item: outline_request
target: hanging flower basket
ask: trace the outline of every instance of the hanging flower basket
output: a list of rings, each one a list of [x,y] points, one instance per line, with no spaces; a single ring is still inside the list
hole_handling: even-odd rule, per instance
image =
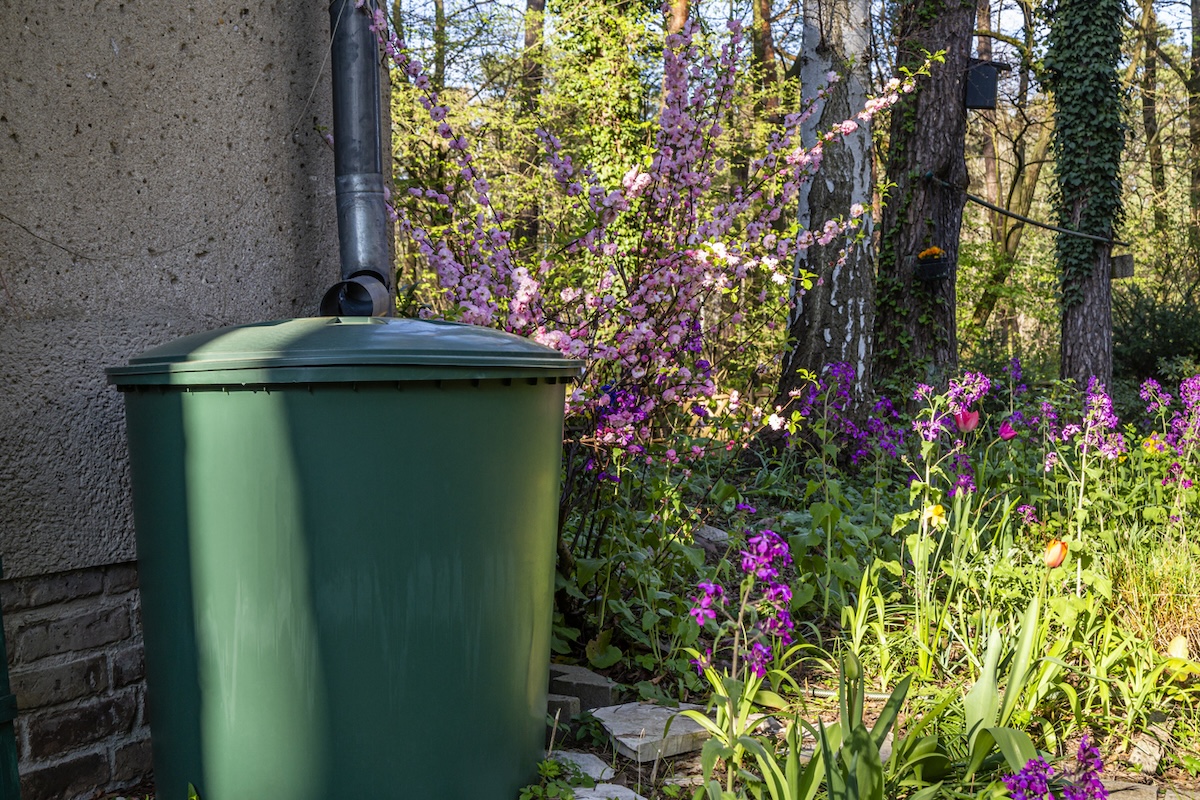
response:
[[[914,273],[914,279],[927,282],[944,279],[950,275],[952,263],[941,248],[935,246],[931,246],[920,253],[916,258]]]

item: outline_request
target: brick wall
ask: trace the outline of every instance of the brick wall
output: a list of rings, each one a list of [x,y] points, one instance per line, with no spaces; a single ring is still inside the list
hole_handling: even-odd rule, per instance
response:
[[[0,602],[7,639],[10,676],[19,711],[16,723],[23,800],[88,800],[124,790],[132,792],[149,786],[151,767],[150,743],[145,711],[145,691],[136,564],[127,563],[0,582]]]

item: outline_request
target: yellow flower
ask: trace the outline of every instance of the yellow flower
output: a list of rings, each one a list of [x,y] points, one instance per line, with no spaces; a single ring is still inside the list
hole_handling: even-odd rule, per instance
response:
[[[940,527],[946,525],[946,515],[944,507],[940,504],[924,508],[922,516],[924,522],[934,527]]]
[[[940,248],[936,246],[931,246],[918,254],[918,259],[936,258],[944,255],[944,251]]]
[[[1158,455],[1167,451],[1167,444],[1164,440],[1159,438],[1158,432],[1153,432],[1150,436],[1143,441],[1142,446],[1143,450],[1149,455]]]

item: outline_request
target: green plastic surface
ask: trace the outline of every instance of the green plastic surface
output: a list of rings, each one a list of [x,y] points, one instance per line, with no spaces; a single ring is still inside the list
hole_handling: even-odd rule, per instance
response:
[[[129,365],[107,369],[110,381],[118,385],[200,385],[287,382],[347,382],[357,379],[356,367],[372,366],[371,380],[478,379],[488,377],[578,377],[582,363],[519,336],[491,329],[443,321],[370,317],[326,317],[283,320],[232,327],[184,337],[130,359]]]
[[[265,386],[125,385],[157,798],[183,800],[192,782],[204,800],[394,798],[513,800],[519,787],[535,779],[544,737],[564,387],[558,361],[550,377],[372,381],[395,364],[354,364],[354,380]],[[228,373],[224,353],[207,349],[209,379]],[[446,373],[463,366],[464,352],[453,350]],[[197,352],[191,336],[173,352]],[[129,374],[112,370],[119,384]]]

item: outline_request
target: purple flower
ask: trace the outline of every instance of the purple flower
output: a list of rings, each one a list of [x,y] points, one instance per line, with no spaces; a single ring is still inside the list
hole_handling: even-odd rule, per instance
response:
[[[1139,392],[1140,398],[1147,403],[1146,410],[1147,415],[1153,415],[1166,410],[1171,404],[1173,399],[1170,394],[1163,392],[1161,385],[1153,379],[1147,379],[1142,385]]]
[[[962,380],[950,380],[947,396],[949,406],[951,413],[956,414],[968,411],[972,405],[981,399],[990,389],[990,381],[985,374],[968,372],[964,374]]]
[[[1028,761],[1022,769],[1014,775],[1006,776],[1002,779],[1013,800],[1045,800],[1050,797],[1049,780],[1054,776],[1054,769],[1043,759],[1039,757]]]
[[[764,580],[771,580],[778,576],[778,569],[775,562],[777,558],[781,567],[791,563],[791,557],[787,544],[775,532],[764,528],[760,533],[747,540],[747,550],[740,551],[743,571]]]
[[[1107,800],[1108,794],[1099,776],[1103,768],[1103,761],[1100,756],[1098,748],[1090,744],[1086,734],[1081,740],[1077,753],[1075,770],[1068,776],[1068,782],[1064,788],[1063,795],[1064,800]]]
[[[1200,404],[1200,374],[1183,380],[1180,385],[1180,398],[1185,408],[1190,410]]]
[[[945,426],[941,420],[923,420],[917,419],[912,422],[913,429],[922,440],[929,442],[935,442],[941,432],[945,431]]]
[[[1035,507],[1026,503],[1017,507],[1016,511],[1026,525],[1035,525],[1039,523]]]
[[[1089,381],[1084,407],[1084,418],[1083,427],[1084,437],[1080,451],[1085,453],[1094,448],[1107,458],[1116,459],[1126,451],[1125,441],[1122,434],[1116,431],[1120,423],[1113,409],[1112,402],[1103,385],[1093,376]],[[1064,439],[1067,432],[1064,428]]]
[[[712,666],[712,649],[708,647],[703,655],[696,659],[691,659],[691,663],[695,666],[699,675],[703,676],[704,670]]]
[[[765,677],[766,671],[766,663],[771,657],[771,650],[769,646],[756,640],[745,653],[746,661],[748,668],[759,678]]]
[[[694,606],[689,610],[689,614],[694,618],[698,626],[703,627],[707,620],[715,620],[717,616],[713,606],[723,602],[724,593],[723,586],[702,580],[697,586],[701,593],[698,597],[693,597]]]
[[[757,511],[756,507],[743,503],[736,504],[736,511],[749,513],[750,514],[755,514]]]

